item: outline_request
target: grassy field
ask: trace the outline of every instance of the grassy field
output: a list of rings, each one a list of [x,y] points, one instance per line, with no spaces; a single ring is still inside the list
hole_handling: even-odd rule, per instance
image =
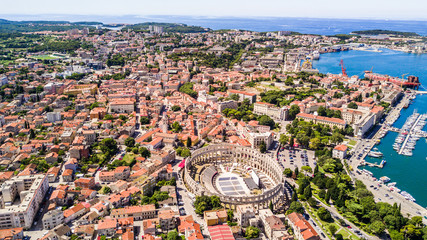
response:
[[[55,57],[48,55],[40,55],[38,56],[31,57],[34,59],[41,60],[51,60],[56,59],[59,57]]]
[[[132,153],[126,153],[122,160],[126,162],[128,164],[129,164],[135,159],[135,155]]]
[[[8,66],[9,64],[15,62],[12,60],[0,60],[0,65],[3,65]]]

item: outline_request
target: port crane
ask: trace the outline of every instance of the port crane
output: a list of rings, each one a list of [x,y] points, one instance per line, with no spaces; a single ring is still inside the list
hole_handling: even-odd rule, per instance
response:
[[[403,87],[403,84],[404,76],[410,74],[408,73],[404,73],[406,74],[402,74],[402,82],[401,87]]]
[[[339,65],[341,66],[342,74],[342,76],[347,77],[348,77],[345,66],[344,67],[344,62],[342,58]]]

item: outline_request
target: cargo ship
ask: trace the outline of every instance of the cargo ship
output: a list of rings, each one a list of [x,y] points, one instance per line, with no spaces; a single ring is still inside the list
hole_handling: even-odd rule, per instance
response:
[[[383,81],[387,81],[398,85],[402,87],[404,86],[412,88],[418,88],[421,83],[419,82],[419,78],[415,76],[408,76],[408,78],[407,79],[396,77],[389,76],[389,75],[374,73],[371,71],[365,71],[365,78],[367,78],[371,80]]]

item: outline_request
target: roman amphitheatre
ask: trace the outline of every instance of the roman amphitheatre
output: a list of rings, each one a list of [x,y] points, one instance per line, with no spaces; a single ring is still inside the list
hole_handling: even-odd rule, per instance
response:
[[[256,209],[263,209],[268,207],[270,202],[277,207],[284,205],[288,202],[290,195],[289,187],[284,178],[283,174],[283,170],[275,160],[266,154],[261,154],[255,149],[228,144],[215,144],[196,150],[189,159],[185,162],[184,177],[185,184],[188,190],[197,196],[202,195],[206,195],[210,196],[215,195],[220,197],[221,201],[226,208],[235,209],[237,205],[250,204]]]

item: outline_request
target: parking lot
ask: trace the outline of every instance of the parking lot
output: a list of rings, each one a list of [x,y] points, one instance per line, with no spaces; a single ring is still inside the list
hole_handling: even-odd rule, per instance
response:
[[[299,149],[288,149],[282,148],[278,153],[277,159],[280,165],[284,168],[289,168],[293,170],[298,167],[300,169],[304,166],[309,166],[313,169],[314,169],[316,162],[314,156],[314,152],[312,151],[303,150]]]

